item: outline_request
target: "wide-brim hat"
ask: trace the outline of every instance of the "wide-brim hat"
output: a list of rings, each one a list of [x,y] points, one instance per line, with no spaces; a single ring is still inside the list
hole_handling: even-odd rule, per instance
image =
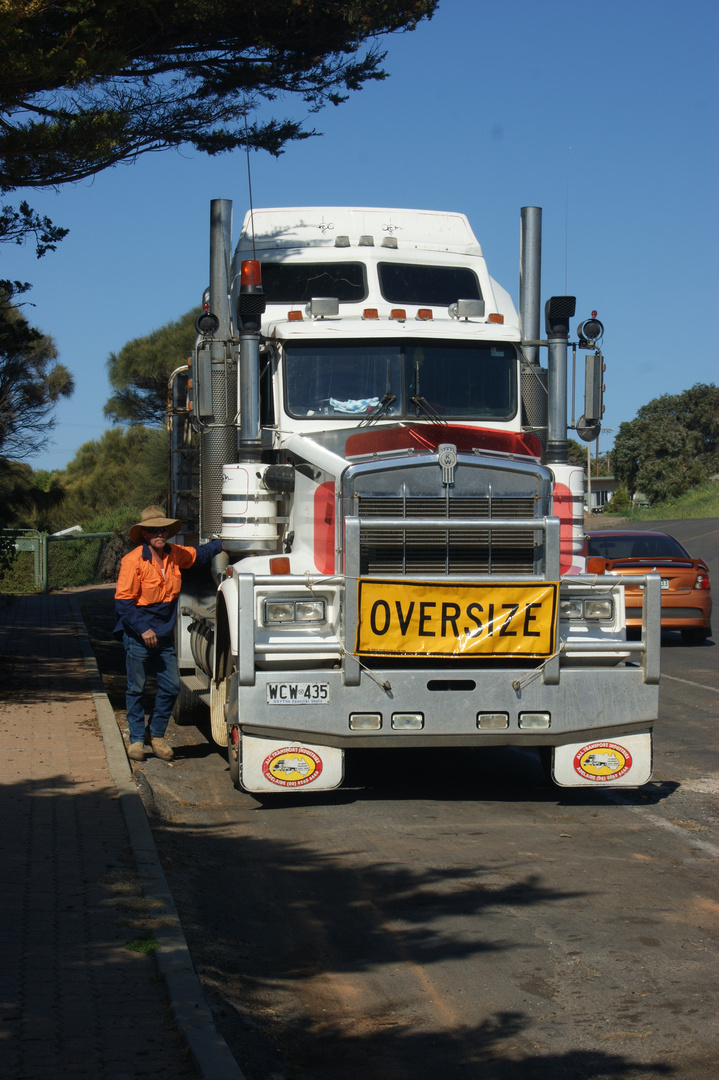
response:
[[[142,512],[140,521],[131,527],[129,531],[130,539],[135,543],[139,543],[143,540],[142,529],[166,528],[168,537],[176,535],[182,527],[182,522],[178,519],[170,519],[165,516],[161,508],[155,505],[147,506]]]

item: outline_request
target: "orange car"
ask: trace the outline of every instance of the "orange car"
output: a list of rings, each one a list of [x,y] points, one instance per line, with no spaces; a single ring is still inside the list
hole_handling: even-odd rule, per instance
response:
[[[661,625],[663,630],[679,630],[685,643],[701,645],[711,634],[711,614],[712,606],[708,568],[704,561],[693,558],[677,540],[664,532],[607,530],[586,534],[585,555],[603,557],[606,561],[606,572],[627,575],[655,572],[661,574]],[[628,630],[636,630],[641,627],[641,603],[639,587],[627,586],[625,590],[626,622]]]

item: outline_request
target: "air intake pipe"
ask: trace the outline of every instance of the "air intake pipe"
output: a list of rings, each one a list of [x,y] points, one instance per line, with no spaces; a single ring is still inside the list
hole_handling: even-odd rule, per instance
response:
[[[200,414],[203,424],[200,441],[200,535],[204,538],[221,533],[222,521],[221,499],[223,466],[237,459],[235,416],[237,390],[234,384],[236,379],[235,366],[229,355],[229,343],[231,336],[228,271],[232,232],[232,204],[231,200],[217,199],[211,201],[209,312],[216,317],[207,348],[198,351],[198,396],[203,403]]]
[[[540,335],[541,277],[542,239],[542,210],[538,207],[522,207],[521,212],[519,300],[519,322],[522,342],[536,341]],[[524,353],[529,363],[535,366],[539,366],[539,348],[535,345],[524,345]]]
[[[260,339],[261,317],[266,307],[266,300],[261,282],[261,266],[258,260],[246,260],[241,263],[240,290],[237,305],[237,318],[240,339],[239,362],[239,407],[240,419],[239,460],[245,462],[259,461],[261,452],[260,395]]]

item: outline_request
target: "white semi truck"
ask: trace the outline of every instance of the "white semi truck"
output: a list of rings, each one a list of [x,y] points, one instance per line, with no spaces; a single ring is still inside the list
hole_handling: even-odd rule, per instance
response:
[[[233,255],[230,201],[211,204],[210,276],[191,361],[173,374],[171,416],[171,508],[186,523],[185,542],[222,536],[224,549],[208,577],[186,577],[178,617],[178,649],[182,686],[178,719],[190,720],[202,702],[209,706],[214,740],[228,750],[233,784],[254,793],[330,789],[342,784],[345,753],[355,748],[538,746],[557,785],[639,786],[651,778],[652,731],[659,707],[660,577],[645,576],[641,640],[627,641],[622,579],[604,574],[602,560],[582,560],[584,474],[568,462],[568,356],[585,358],[584,414],[575,426],[583,437],[597,436],[602,414],[602,326],[591,313],[570,343],[574,297],[552,297],[546,302],[544,336],[540,336],[541,210],[530,206],[521,212],[519,312],[488,271],[480,246],[462,214],[396,209],[340,208],[256,209],[247,215]]]

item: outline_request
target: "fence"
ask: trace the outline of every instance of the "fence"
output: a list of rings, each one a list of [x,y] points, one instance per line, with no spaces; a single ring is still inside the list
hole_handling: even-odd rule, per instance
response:
[[[12,564],[0,579],[0,593],[26,594],[99,583],[104,580],[115,580],[103,574],[103,564],[108,546],[116,534],[110,532],[61,535],[56,536],[29,530],[2,530],[2,540],[14,546],[16,554]]]

